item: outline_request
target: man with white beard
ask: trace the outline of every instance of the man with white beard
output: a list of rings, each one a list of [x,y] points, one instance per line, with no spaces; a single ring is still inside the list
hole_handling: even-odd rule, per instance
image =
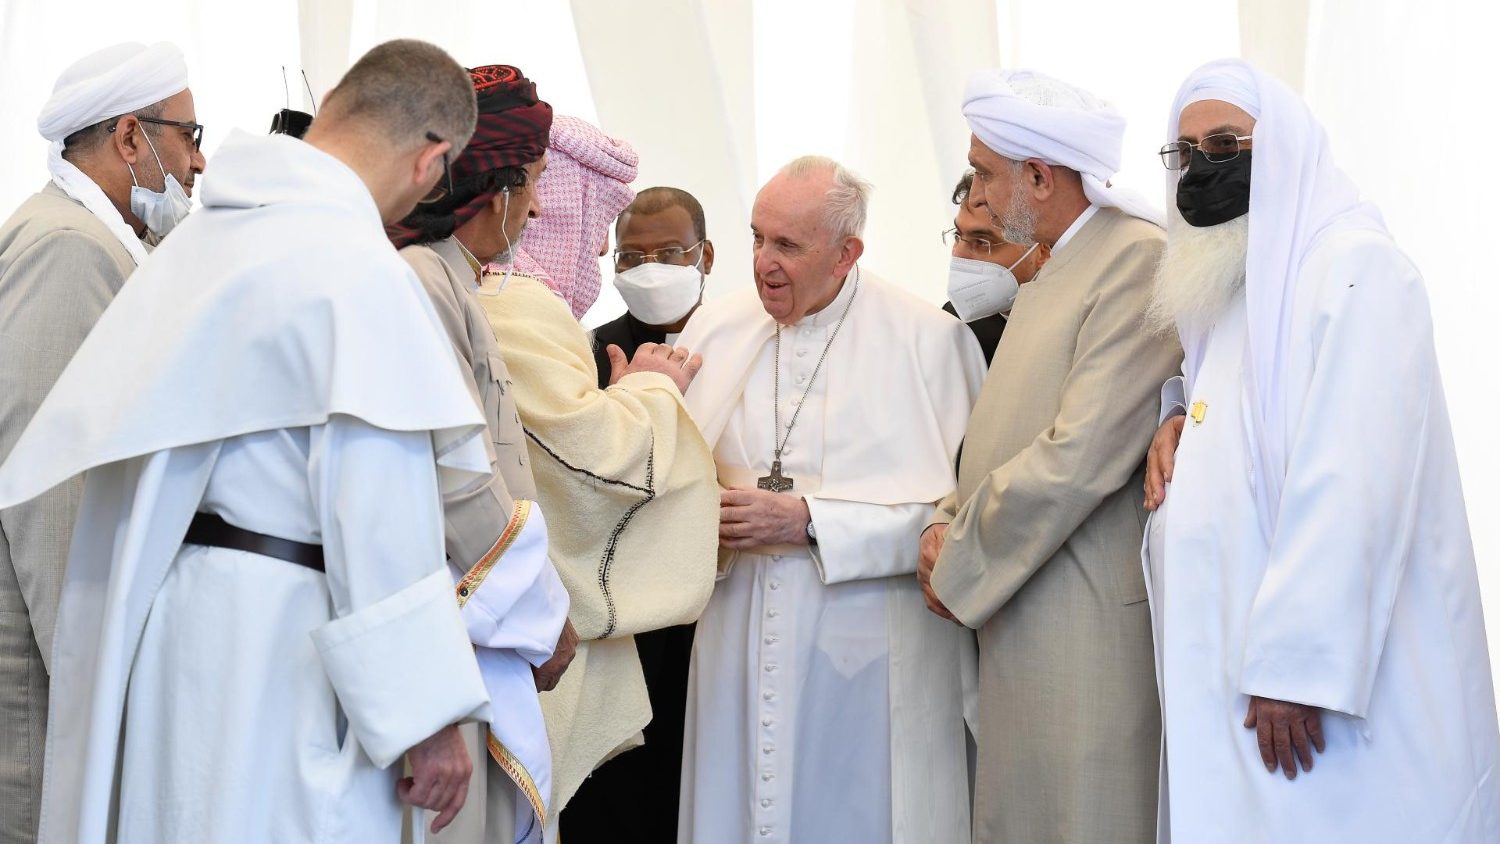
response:
[[[1500,841],[1500,744],[1475,566],[1422,278],[1388,235],[1379,214],[1332,164],[1324,131],[1292,91],[1240,60],[1209,63],[1190,77],[1177,96],[1163,153],[1177,210],[1152,310],[1159,327],[1178,329],[1185,352],[1184,374],[1163,389],[1167,420],[1152,443],[1145,504],[1154,510],[1145,545],[1163,710],[1164,742],[1160,841]]]
[[[1157,384],[1179,369],[1178,344],[1141,329],[1165,241],[1158,214],[1138,197],[1108,184],[1119,168],[1126,121],[1094,94],[1033,70],[989,70],[971,76],[963,110],[973,136],[968,157],[976,172],[970,205],[986,213],[1010,244],[1037,244],[1050,258],[1018,291],[992,283],[984,308],[965,317],[1005,307],[1008,323],[967,425],[956,491],[943,500],[921,534],[918,575],[930,610],[978,631],[979,683],[973,840],[979,844],[1109,841],[1113,844],[1144,844],[1154,835],[1160,737],[1149,611],[1138,557],[1145,518],[1137,494],[1157,413]]]

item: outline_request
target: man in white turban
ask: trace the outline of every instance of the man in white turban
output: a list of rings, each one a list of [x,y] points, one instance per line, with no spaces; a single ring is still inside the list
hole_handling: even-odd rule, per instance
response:
[[[52,143],[47,164],[52,181],[20,206],[0,228],[0,462],[4,459],[91,327],[154,242],[188,209],[187,193],[203,168],[186,65],[176,46],[120,44],[86,56],[64,71],[37,122],[40,133]],[[48,677],[54,620],[73,523],[82,486],[81,478],[69,481],[38,498],[0,512],[0,652],[8,655],[0,664],[0,842],[30,841],[36,832],[48,697]]]
[[[1153,209],[1108,184],[1119,163],[1125,121],[1097,96],[1031,71],[986,71],[971,78],[963,107],[971,129],[972,202],[984,208],[1010,243],[1050,247],[1050,261],[1016,294],[990,371],[969,421],[955,493],[944,500],[923,534],[919,572],[931,610],[979,631],[980,677],[973,840],[981,842],[1147,842],[1155,835],[1160,712],[1154,694],[1150,621],[1139,555],[1144,517],[1139,493],[1147,448],[1156,422],[1157,381],[1178,369],[1178,344],[1143,330],[1142,321],[1164,239]]]
[[[1332,163],[1327,137],[1306,106],[1286,87],[1241,60],[1224,60],[1195,70],[1176,96],[1163,153],[1175,211],[1152,314],[1182,338],[1184,371],[1162,391],[1165,421],[1152,447],[1145,495],[1152,514],[1146,548],[1165,732],[1161,841],[1500,842],[1500,743],[1475,563],[1422,277],[1387,233],[1379,213]]]

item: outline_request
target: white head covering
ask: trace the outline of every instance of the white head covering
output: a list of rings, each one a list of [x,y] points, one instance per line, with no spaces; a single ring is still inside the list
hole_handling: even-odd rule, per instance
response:
[[[37,123],[40,134],[49,141],[48,171],[58,186],[103,222],[139,264],[146,258],[146,248],[100,188],[88,176],[62,157],[64,139],[76,132],[110,118],[124,115],[168,98],[189,88],[187,66],[179,48],[163,41],[150,46],[129,41],[96,51],[70,65],[58,78],[52,95],[39,114]]]
[[[127,114],[173,96],[188,88],[187,67],[181,51],[170,43],[162,42],[149,46],[132,41],[102,49],[82,58],[64,70],[57,80],[53,93],[38,117],[38,131],[49,141],[59,141],[80,130],[109,118]]]
[[[971,130],[988,148],[1008,159],[1019,161],[1033,158],[1079,172],[1087,198],[1096,205],[1112,207],[1160,226],[1165,223],[1162,214],[1137,193],[1109,185],[1109,179],[1119,170],[1126,120],[1103,100],[1082,89],[1032,70],[984,70],[972,74],[965,89],[963,112]]]
[[[1333,229],[1363,228],[1386,232],[1379,210],[1362,200],[1355,184],[1334,165],[1326,133],[1301,98],[1277,80],[1239,58],[1208,63],[1192,73],[1180,88],[1169,116],[1167,137],[1174,141],[1179,135],[1179,117],[1186,106],[1204,100],[1221,100],[1243,109],[1257,121],[1254,128],[1246,280],[1249,355],[1247,384],[1256,452],[1256,493],[1263,532],[1272,535],[1287,463],[1283,360],[1288,346],[1301,264],[1318,238]],[[1184,369],[1190,384],[1201,362],[1207,336],[1181,336],[1185,356]],[[1174,205],[1179,172],[1167,173],[1167,202]]]

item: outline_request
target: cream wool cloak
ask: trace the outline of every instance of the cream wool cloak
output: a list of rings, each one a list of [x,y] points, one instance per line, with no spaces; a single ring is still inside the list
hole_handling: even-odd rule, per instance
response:
[[[513,393],[527,436],[540,504],[547,511],[550,554],[571,596],[570,618],[581,638],[576,657],[556,689],[541,696],[553,753],[553,796],[548,810],[555,818],[591,770],[618,753],[640,744],[640,732],[652,715],[632,634],[695,621],[708,601],[717,559],[719,497],[712,456],[671,380],[657,373],[632,374],[607,390],[598,390],[596,367],[588,334],[574,319],[566,304],[537,278],[515,273],[483,278],[478,298],[489,318],[514,383]]]

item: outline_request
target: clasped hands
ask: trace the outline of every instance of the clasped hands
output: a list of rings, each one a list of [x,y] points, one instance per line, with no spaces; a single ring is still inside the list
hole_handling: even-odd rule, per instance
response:
[[[606,354],[610,362],[611,372],[608,384],[613,386],[626,376],[640,372],[655,372],[666,375],[674,382],[680,393],[685,393],[702,366],[702,356],[691,352],[686,347],[674,347],[668,344],[644,343],[638,347],[633,358],[628,363],[624,351],[617,345],[611,344],[606,347]]]
[[[807,528],[811,520],[810,510],[805,498],[758,489],[721,489],[721,502],[719,535],[721,548],[735,550],[777,545],[809,545]]]

